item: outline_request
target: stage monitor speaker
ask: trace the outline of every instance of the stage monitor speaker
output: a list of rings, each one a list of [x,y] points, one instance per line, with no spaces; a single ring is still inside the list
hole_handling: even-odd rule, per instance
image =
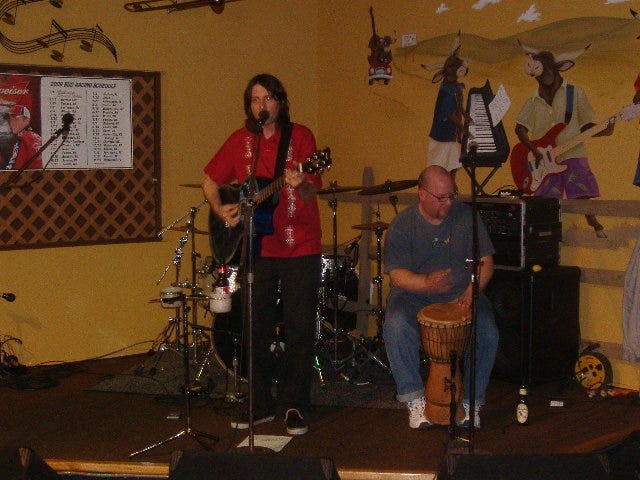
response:
[[[500,336],[499,345],[493,372],[494,377],[513,382],[531,385],[571,378],[580,345],[579,302],[580,270],[575,266],[545,267],[538,272],[533,272],[529,269],[521,271],[495,270],[493,277],[485,291],[492,304]]]
[[[609,465],[605,456],[590,453],[589,454],[527,455],[496,455],[454,454],[447,456],[445,471],[441,472],[437,478],[441,480],[604,480],[609,480]]]
[[[32,450],[28,448],[10,447],[0,447],[0,478],[3,480],[61,480],[63,477],[56,472],[47,464]]]
[[[218,453],[186,450],[174,452],[170,463],[169,480],[247,480],[256,479],[265,480],[288,479],[311,480],[339,480],[339,475],[332,460],[325,458],[289,457],[273,454],[225,453]]]

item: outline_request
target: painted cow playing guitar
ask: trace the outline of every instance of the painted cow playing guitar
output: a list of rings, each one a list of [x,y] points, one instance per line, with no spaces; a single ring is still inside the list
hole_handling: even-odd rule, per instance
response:
[[[538,84],[537,92],[527,101],[517,117],[515,132],[521,143],[512,149],[511,160],[511,170],[518,187],[525,192],[540,196],[562,198],[564,194],[569,199],[598,197],[600,193],[596,179],[589,167],[586,149],[581,142],[555,159],[550,160],[545,154],[545,148],[560,145],[593,127],[596,114],[589,103],[583,90],[578,86],[569,85],[560,74],[574,66],[574,60],[588,49],[588,46],[578,51],[555,55],[549,51],[540,51],[526,46],[519,42],[526,55],[525,73],[534,78]],[[531,174],[541,165],[551,167],[551,171],[542,178],[536,178],[536,188],[532,188],[535,179]],[[592,136],[612,135],[614,127],[613,122],[609,122],[601,129]],[[599,232],[603,230],[594,217],[590,215],[586,220]]]

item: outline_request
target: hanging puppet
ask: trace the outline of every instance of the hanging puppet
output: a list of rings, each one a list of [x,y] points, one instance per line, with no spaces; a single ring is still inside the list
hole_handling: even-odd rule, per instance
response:
[[[392,73],[391,64],[392,58],[391,45],[396,42],[396,37],[378,35],[376,29],[374,16],[372,6],[369,10],[371,19],[372,29],[372,33],[368,45],[370,52],[368,57],[369,67],[369,72],[368,81],[370,86],[377,81],[382,81],[386,86],[392,78]]]
[[[445,168],[454,178],[458,169],[462,167],[460,160],[461,152],[461,143],[465,125],[465,116],[463,102],[463,92],[465,85],[460,80],[467,75],[469,63],[467,59],[462,59],[458,56],[461,46],[461,36],[459,31],[453,43],[451,52],[445,62],[428,66],[420,65],[427,71],[437,70],[432,79],[432,83],[440,83],[429,138],[427,165],[439,165]]]
[[[601,196],[595,176],[589,167],[586,148],[577,136],[595,126],[596,114],[581,87],[567,83],[560,74],[575,65],[574,60],[585,52],[589,46],[574,52],[555,55],[549,51],[541,51],[518,43],[526,54],[525,73],[537,80],[538,90],[525,104],[517,117],[515,132],[521,143],[513,148],[510,161],[512,173],[517,186],[525,192],[538,196],[573,199],[587,199]],[[599,237],[606,238],[602,226],[593,214],[585,214],[587,221]],[[608,120],[600,128],[596,127],[593,136],[608,136],[613,133],[614,123]],[[567,146],[556,158],[552,158],[554,146],[563,144]]]

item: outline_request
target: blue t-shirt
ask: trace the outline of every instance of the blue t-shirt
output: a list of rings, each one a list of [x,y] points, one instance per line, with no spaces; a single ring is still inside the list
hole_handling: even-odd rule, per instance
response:
[[[440,225],[433,225],[422,216],[418,208],[418,204],[414,204],[401,212],[394,218],[389,227],[385,243],[384,254],[385,274],[398,267],[425,274],[442,269],[451,268],[452,287],[450,292],[442,294],[413,293],[392,286],[390,295],[411,295],[423,300],[425,305],[433,303],[442,303],[451,301],[464,292],[471,280],[472,271],[470,262],[466,261],[472,257],[472,210],[469,205],[455,201],[451,207],[449,214]],[[478,217],[479,258],[496,253],[491,240],[479,214]]]

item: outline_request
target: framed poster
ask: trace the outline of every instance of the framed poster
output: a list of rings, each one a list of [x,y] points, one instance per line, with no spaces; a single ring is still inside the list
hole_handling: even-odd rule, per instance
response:
[[[160,228],[160,73],[147,72],[63,69],[48,67],[30,67],[0,64],[0,249],[10,249],[144,241],[157,241]]]

